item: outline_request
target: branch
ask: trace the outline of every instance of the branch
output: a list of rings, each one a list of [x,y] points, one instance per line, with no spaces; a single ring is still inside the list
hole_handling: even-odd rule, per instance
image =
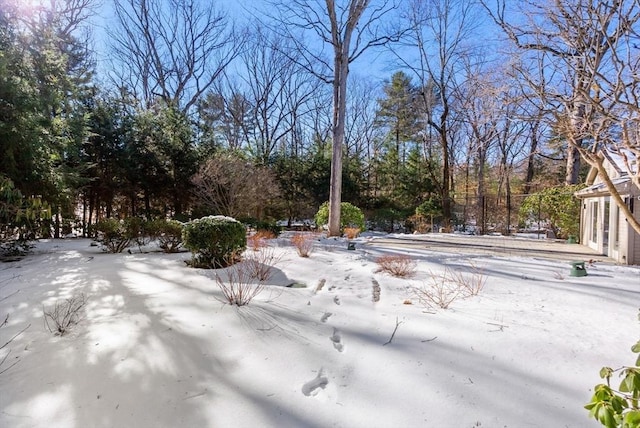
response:
[[[382,345],[385,346],[391,343],[396,333],[399,326],[399,325],[403,323],[403,321],[398,321],[398,319],[396,316],[396,324],[392,334],[389,340],[385,343]]]
[[[14,335],[14,336],[1,346],[0,345],[0,349],[2,349],[5,347],[21,334],[28,329],[31,325],[31,323],[24,328]],[[8,316],[7,317],[8,319]]]

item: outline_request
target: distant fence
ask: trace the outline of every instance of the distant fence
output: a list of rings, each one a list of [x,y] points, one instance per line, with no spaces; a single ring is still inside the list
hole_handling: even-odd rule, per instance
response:
[[[455,198],[452,207],[453,214],[452,223],[457,230],[470,232],[478,234],[484,234],[497,232],[506,235],[525,230],[540,233],[545,233],[548,226],[547,220],[543,217],[540,209],[530,217],[520,222],[519,210],[524,200],[531,195],[523,194],[511,195],[509,199],[504,196],[498,197],[494,195],[479,197],[474,196]]]

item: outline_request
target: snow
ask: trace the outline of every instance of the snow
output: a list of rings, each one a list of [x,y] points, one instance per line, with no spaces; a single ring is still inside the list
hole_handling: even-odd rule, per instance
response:
[[[0,316],[9,320],[0,330],[1,344],[29,326],[0,352],[0,360],[9,352],[0,375],[0,427],[15,427],[395,427],[598,427],[582,407],[589,401],[601,367],[631,364],[635,358],[629,349],[639,335],[637,315],[640,302],[640,268],[603,261],[587,264],[588,277],[570,277],[569,258],[467,252],[463,246],[443,253],[420,245],[405,247],[382,244],[395,236],[371,236],[357,240],[356,251],[349,251],[343,239],[319,239],[310,258],[300,258],[286,236],[272,242],[270,248],[281,257],[265,291],[244,308],[223,304],[213,271],[186,267],[190,253],[164,254],[157,251],[107,254],[84,239],[40,241],[32,254],[21,260],[0,264]],[[481,270],[488,281],[479,295],[456,300],[448,310],[424,307],[412,291],[448,270],[467,272],[472,265]],[[83,292],[87,300],[85,314],[66,336],[55,336],[44,327],[43,309]],[[396,278],[378,271],[377,256],[406,253],[417,261],[417,273],[411,278]],[[373,279],[382,287],[379,303],[372,300]],[[306,284],[306,288],[285,287],[294,283]]]

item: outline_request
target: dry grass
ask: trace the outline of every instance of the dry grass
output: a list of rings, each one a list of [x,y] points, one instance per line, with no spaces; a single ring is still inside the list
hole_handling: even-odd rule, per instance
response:
[[[258,251],[262,248],[268,247],[268,240],[275,239],[276,235],[273,232],[264,230],[258,230],[258,231],[248,237],[247,236],[247,241],[248,247],[254,251]]]
[[[413,276],[416,270],[416,263],[413,259],[406,255],[384,255],[377,258],[376,262],[379,266],[376,272],[385,272],[390,274],[393,276],[403,278]]]
[[[291,241],[292,245],[296,248],[299,256],[305,258],[309,256],[313,250],[314,246],[314,242],[316,238],[316,235],[307,233],[297,233],[292,236]]]
[[[344,234],[347,239],[355,239],[359,234],[361,230],[359,228],[353,227],[347,227],[345,228],[344,229]]]

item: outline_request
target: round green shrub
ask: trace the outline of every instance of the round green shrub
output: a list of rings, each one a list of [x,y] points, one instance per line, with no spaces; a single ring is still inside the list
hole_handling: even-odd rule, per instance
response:
[[[123,221],[127,233],[132,240],[139,246],[145,246],[149,243],[151,238],[148,230],[149,222],[143,218],[139,217],[129,217]]]
[[[341,205],[340,228],[343,229],[346,227],[356,227],[361,230],[365,230],[365,220],[364,215],[359,208],[347,202],[342,202]],[[325,202],[320,207],[314,218],[317,226],[321,226],[328,223],[329,213],[329,203]]]
[[[218,268],[230,265],[239,259],[240,254],[246,249],[246,229],[241,223],[231,217],[221,216],[209,216],[190,221],[183,228],[182,237],[184,246],[192,252],[192,266],[203,268]]]
[[[131,242],[136,236],[138,230],[134,222],[127,220],[120,220],[113,218],[107,218],[96,223],[94,227],[97,234],[96,240],[104,247],[106,251],[113,253],[120,253],[131,244]]]
[[[166,253],[173,253],[179,251],[179,250],[183,243],[182,239],[182,235],[184,224],[181,222],[176,220],[158,219],[149,223],[147,227],[150,236],[158,241],[159,247]]]

